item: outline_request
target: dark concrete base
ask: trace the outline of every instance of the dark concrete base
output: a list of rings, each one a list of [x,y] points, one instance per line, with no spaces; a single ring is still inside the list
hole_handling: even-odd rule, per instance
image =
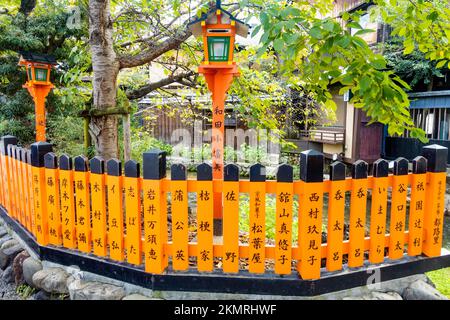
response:
[[[368,278],[372,276],[375,270],[379,270],[381,281],[387,281],[422,273],[450,266],[450,253],[436,258],[416,257],[405,257],[401,260],[391,261],[387,259],[383,264],[375,265],[367,264],[363,267],[355,269],[346,268],[340,272],[331,272],[323,271],[320,280],[300,280],[297,275],[280,276],[273,274],[267,274],[257,275],[242,271],[238,274],[226,274],[218,270],[211,273],[200,273],[193,269],[187,272],[177,272],[169,270],[163,275],[150,274],[145,272],[142,267],[138,267],[125,263],[121,263],[72,250],[51,246],[42,247],[37,244],[31,234],[22,227],[19,223],[8,216],[4,208],[0,207],[0,216],[26,243],[41,259],[66,266],[77,265],[82,270],[158,291],[186,291],[218,293],[251,294],[293,296],[314,296],[353,288],[367,285]]]

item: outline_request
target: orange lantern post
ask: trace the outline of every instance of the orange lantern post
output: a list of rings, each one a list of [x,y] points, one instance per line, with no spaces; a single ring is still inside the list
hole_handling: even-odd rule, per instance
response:
[[[189,27],[194,36],[202,36],[205,58],[203,62],[199,67],[199,73],[204,75],[209,89],[212,94],[212,135],[211,135],[213,178],[215,180],[223,180],[224,174],[224,138],[225,104],[226,94],[234,78],[239,76],[238,68],[236,64],[233,60],[233,54],[235,43],[235,36],[239,35],[245,38],[248,34],[249,26],[243,22],[238,20],[220,6],[222,1],[218,0],[215,7],[208,12],[204,14],[201,18],[190,23]],[[223,211],[221,193],[214,193],[214,231],[215,235],[221,235]]]
[[[36,141],[46,142],[46,133],[45,100],[50,90],[54,87],[50,80],[50,76],[51,68],[57,63],[53,56],[42,54],[37,54],[23,51],[19,61],[19,66],[25,66],[27,71],[27,78],[28,80],[23,87],[27,89],[33,98],[35,105],[36,136]]]

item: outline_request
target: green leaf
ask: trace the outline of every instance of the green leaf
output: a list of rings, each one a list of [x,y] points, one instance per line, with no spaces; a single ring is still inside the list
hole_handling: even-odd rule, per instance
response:
[[[447,63],[449,61],[445,60],[441,60],[443,61],[438,62],[436,66],[437,69],[443,68]]]
[[[274,45],[274,49],[279,52],[282,52],[284,46],[284,42],[283,39],[279,38],[280,39],[276,39],[273,44]]]
[[[311,36],[312,37],[319,40],[323,38],[321,29],[318,27],[314,27],[310,29],[309,33]]]

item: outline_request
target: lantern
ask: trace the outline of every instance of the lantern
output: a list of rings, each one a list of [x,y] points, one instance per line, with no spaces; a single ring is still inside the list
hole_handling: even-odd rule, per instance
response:
[[[29,52],[21,52],[21,56],[19,61],[19,65],[26,67],[27,73],[27,83],[31,85],[50,85],[50,76],[51,68],[56,65],[56,61],[53,56],[41,54],[37,54]]]
[[[45,101],[47,95],[53,87],[53,85],[50,81],[50,73],[53,66],[56,65],[56,61],[54,57],[49,55],[32,53],[31,52],[23,51],[20,56],[19,65],[26,67],[27,81],[23,87],[27,89],[33,98],[35,105],[36,136],[36,141],[46,141],[45,134],[46,130]]]

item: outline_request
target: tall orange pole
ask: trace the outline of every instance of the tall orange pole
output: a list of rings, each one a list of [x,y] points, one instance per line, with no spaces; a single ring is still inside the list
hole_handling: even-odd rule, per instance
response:
[[[212,144],[212,156],[213,180],[223,180],[224,170],[224,136],[225,104],[226,94],[233,80],[233,78],[239,76],[238,67],[234,64],[210,65],[201,65],[198,72],[204,75],[209,89],[212,93]],[[222,197],[222,193],[214,193],[214,219],[215,231],[215,235],[221,235],[221,223],[223,216]]]
[[[39,141],[46,142],[46,126],[45,105],[45,101],[47,96],[50,91],[54,86],[50,84],[51,85],[46,85],[30,84],[26,83],[23,87],[28,89],[29,93],[33,98],[35,105],[35,111],[36,133],[36,141],[39,142]]]

